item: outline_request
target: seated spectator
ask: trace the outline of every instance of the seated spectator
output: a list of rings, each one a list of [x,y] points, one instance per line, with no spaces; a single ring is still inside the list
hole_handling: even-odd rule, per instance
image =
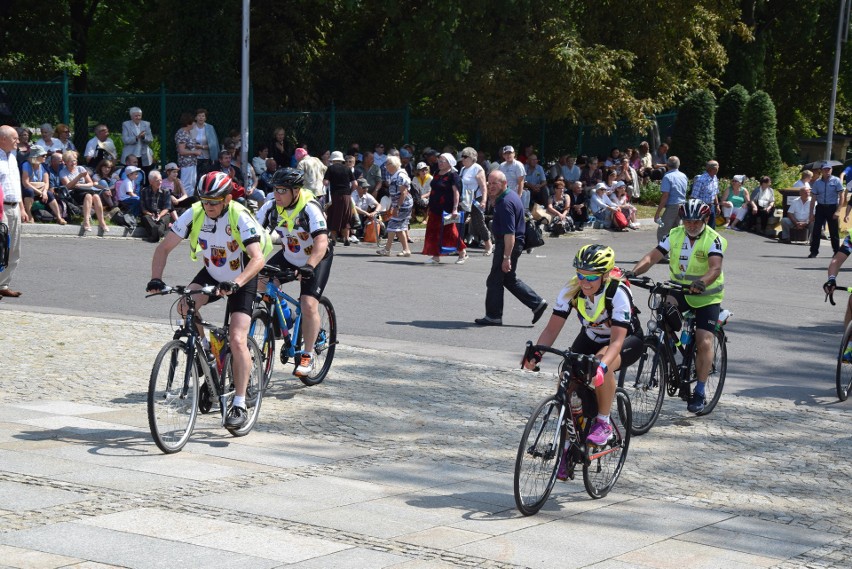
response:
[[[760,180],[760,185],[752,192],[750,206],[746,214],[743,224],[745,230],[750,231],[755,231],[759,222],[761,234],[765,234],[768,225],[769,217],[774,214],[775,207],[775,197],[773,188],[770,187],[771,179],[767,176],[763,176]]]
[[[29,130],[25,128],[16,128],[19,138],[16,153],[19,166],[19,170],[27,162],[32,144],[31,140],[32,136]],[[46,152],[46,149],[42,149]]]
[[[637,148],[632,148],[634,149],[630,149],[628,157],[628,165],[632,168],[638,173],[641,168],[642,164],[641,158],[639,152]]]
[[[790,229],[807,229],[808,238],[813,227],[813,223],[810,218],[811,199],[810,192],[810,185],[807,183],[799,187],[799,197],[789,202],[788,212],[786,217],[782,218],[781,222],[782,232],[781,230],[780,242],[789,244],[791,242],[790,233]],[[844,221],[848,223],[849,213],[849,208],[847,205],[847,211]]]
[[[147,240],[152,243],[157,243],[164,235],[170,224],[173,207],[171,194],[162,188],[162,174],[156,170],[152,170],[148,176],[149,185],[145,186],[140,197],[140,206],[142,214],[141,223],[148,233]],[[175,163],[174,176],[178,177]]]
[[[357,179],[358,187],[352,195],[354,210],[358,216],[361,224],[357,230],[357,238],[363,238],[365,228],[368,222],[376,221],[381,229],[382,223],[381,216],[377,215],[383,210],[377,200],[368,192],[369,184],[364,178]],[[382,234],[380,229],[379,234]]]
[[[653,160],[648,141],[642,141],[639,146],[638,151],[640,165],[636,168],[637,172],[641,179],[641,183],[644,185],[650,180],[653,169]]]
[[[410,192],[414,201],[414,208],[412,214],[412,221],[419,216],[425,217],[428,205],[428,197],[430,193],[432,176],[429,170],[429,166],[424,162],[419,162],[416,167],[415,175],[411,180]]]
[[[179,175],[182,170],[173,162],[167,164],[164,169],[165,177],[162,181],[162,190],[170,195],[172,204],[171,216],[173,221],[176,221],[179,214],[183,212],[194,201],[185,190]]]
[[[635,230],[639,229],[639,225],[636,218],[637,209],[630,202],[630,198],[627,192],[627,185],[622,181],[617,181],[615,187],[615,191],[611,199],[619,208],[628,220],[628,227]]]
[[[667,154],[669,147],[667,143],[661,143],[656,152],[653,153],[651,158],[652,162],[652,171],[650,176],[651,180],[661,181],[667,170],[667,164],[668,158]]]
[[[60,173],[63,169],[62,156],[58,153],[48,153],[48,159],[49,161],[46,167],[49,178],[49,190],[59,197],[66,192],[66,190],[61,181]]]
[[[241,186],[245,186],[245,179],[242,171],[239,167],[235,167],[232,163],[232,149],[224,148],[218,153],[218,159],[213,165],[211,171],[221,171],[230,176],[235,183]]]
[[[100,123],[94,129],[94,137],[89,140],[85,148],[83,157],[87,165],[91,167],[96,165],[105,160],[113,161],[118,157],[118,153],[114,143],[109,136],[110,133],[107,125]]]
[[[597,185],[603,182],[603,173],[598,167],[598,158],[593,156],[587,158],[585,165],[581,170],[581,175],[579,180],[583,183],[583,189],[587,192],[593,191]]]
[[[41,138],[35,142],[49,153],[56,152],[62,152],[62,148],[61,143],[58,139],[54,138],[54,130],[51,124],[45,123],[40,126]]]
[[[21,189],[25,212],[33,223],[32,206],[35,200],[44,204],[53,214],[54,219],[61,225],[66,225],[66,221],[61,214],[59,205],[55,198],[54,192],[50,188],[50,181],[47,169],[44,165],[46,155],[46,151],[38,145],[33,145],[29,152],[28,161],[24,163],[21,169]]]
[[[722,212],[727,222],[726,228],[731,229],[735,229],[738,222],[741,222],[745,217],[746,213],[750,207],[750,197],[746,188],[744,187],[745,175],[734,175],[731,181],[731,184],[724,194],[721,202]]]
[[[616,180],[624,182],[628,196],[634,199],[638,199],[640,196],[640,190],[638,173],[630,164],[630,159],[624,156],[616,167]]]
[[[114,165],[112,161],[104,159],[100,161],[94,168],[94,172],[92,179],[95,185],[103,190],[100,194],[101,201],[103,205],[107,210],[113,210],[116,206],[115,193],[115,182],[113,178],[113,169]]]
[[[613,169],[606,169],[604,172],[604,182],[606,186],[606,195],[612,199],[614,195],[616,186],[617,178],[617,172]]]
[[[578,180],[570,183],[571,193],[570,197],[571,201],[570,214],[574,226],[577,231],[583,231],[585,225],[589,217],[589,213],[587,205],[587,199],[584,191],[582,182]]]
[[[246,169],[242,168],[241,153],[238,146],[233,155],[231,164],[234,169],[245,174],[245,198],[254,202],[257,209],[261,208],[266,199],[266,194],[262,190],[258,188],[259,180],[250,163]]]
[[[554,183],[553,192],[553,196],[549,198],[547,209],[551,216],[550,230],[551,236],[555,237],[566,232],[574,230],[574,225],[570,214],[571,210],[571,200],[565,191],[565,181],[560,177]]]
[[[595,217],[597,221],[601,222],[604,227],[610,227],[612,213],[619,208],[606,194],[607,186],[602,182],[596,185],[590,199],[590,204],[591,212]]]
[[[274,158],[280,169],[290,167],[293,156],[293,150],[289,141],[286,137],[286,130],[282,127],[276,127],[273,132],[273,137],[269,144],[269,157]]]
[[[547,211],[549,199],[549,194],[546,177],[544,170],[538,162],[538,158],[536,154],[530,154],[527,158],[525,169],[524,187],[529,191],[529,209],[534,220],[543,220],[548,224],[552,221],[551,216]]]
[[[140,198],[135,191],[136,181],[142,171],[139,167],[130,165],[124,169],[125,178],[117,183],[116,187],[116,191],[118,203],[136,217],[139,217],[141,213]]]
[[[94,208],[100,229],[104,232],[110,232],[104,220],[103,207],[99,194],[104,190],[96,188],[88,170],[84,167],[77,164],[77,153],[73,151],[66,151],[63,155],[64,167],[60,173],[60,178],[63,186],[70,190],[75,201],[82,205],[82,212],[83,218],[82,222],[83,230],[87,232],[93,231],[90,224],[91,218],[91,210]]]
[[[61,123],[56,126],[55,133],[57,136],[63,153],[69,150],[76,151],[76,147],[70,139],[70,128],[66,125]]]
[[[120,169],[114,177],[116,178],[116,182],[127,179],[127,167],[132,166],[139,167],[139,162],[137,157],[133,154],[126,156],[124,167]],[[138,197],[141,190],[142,184],[142,178],[137,176],[134,180],[134,191]]]
[[[269,145],[266,143],[262,143],[256,146],[256,156],[252,158],[251,163],[259,179],[262,174],[266,171],[266,162],[269,157]]]
[[[610,152],[609,156],[607,158],[604,163],[604,168],[613,168],[621,163],[621,150],[617,147],[613,147]]]
[[[271,195],[273,191],[272,181],[272,177],[278,168],[276,161],[272,158],[268,158],[266,161],[266,166],[264,171],[261,175],[260,173],[258,186],[267,196],[267,200],[271,199],[275,196]]]
[[[566,184],[569,184],[580,179],[581,171],[580,167],[576,163],[576,158],[570,154],[564,154],[559,161],[560,172]]]
[[[414,176],[414,165],[412,162],[412,157],[413,155],[411,151],[404,147],[399,151],[399,155],[401,162],[401,166],[402,168],[410,178]]]

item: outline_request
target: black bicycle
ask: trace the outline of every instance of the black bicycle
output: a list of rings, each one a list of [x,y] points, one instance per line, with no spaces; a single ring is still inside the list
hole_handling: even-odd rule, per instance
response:
[[[648,277],[630,277],[629,282],[633,285],[650,291],[648,305],[654,317],[648,322],[643,355],[619,376],[618,385],[625,388],[630,397],[633,410],[632,433],[638,435],[646,433],[655,423],[660,413],[665,395],[676,396],[688,402],[693,384],[697,382],[697,373],[695,365],[696,347],[696,328],[693,310],[681,313],[676,305],[666,299],[671,295],[681,295],[688,292],[688,287],[672,281],[656,282]],[[722,310],[713,335],[713,355],[710,372],[705,385],[706,404],[703,410],[697,415],[707,415],[713,411],[722,393],[726,375],[727,363],[726,335],[723,328],[731,314],[728,310]]]
[[[207,413],[218,403],[221,416],[221,423],[233,436],[243,436],[249,433],[257,422],[263,395],[263,357],[253,338],[247,338],[251,359],[251,366],[246,396],[247,420],[240,428],[229,428],[225,423],[226,415],[234,395],[232,358],[228,340],[228,327],[229,315],[226,314],[224,326],[220,328],[202,320],[197,312],[194,295],[203,294],[213,297],[217,292],[216,286],[207,286],[195,291],[185,286],[166,287],[161,292],[150,294],[146,297],[174,294],[180,295],[187,307],[183,322],[174,333],[173,339],[164,345],[155,359],[149,382],[147,404],[150,431],[157,446],[165,453],[175,453],[183,448],[191,436],[198,412]],[[197,325],[211,330],[211,350],[204,347]],[[203,383],[199,388],[199,378],[203,378]]]
[[[537,513],[548,499],[560,472],[560,463],[566,461],[562,469],[565,479],[573,479],[576,466],[581,465],[585,489],[592,498],[602,498],[613,488],[625,463],[630,442],[631,406],[627,393],[621,388],[617,388],[610,416],[613,434],[604,445],[593,445],[585,440],[599,411],[594,389],[588,385],[594,377],[599,361],[595,356],[575,353],[569,350],[564,351],[528,342],[525,357],[527,361],[535,351],[552,353],[562,358],[558,371],[559,383],[555,394],[544,399],[533,412],[525,427],[517,453],[514,474],[514,494],[516,506],[521,513],[528,516]]]
[[[837,358],[836,373],[836,389],[837,395],[840,401],[846,401],[852,388],[852,349],[848,349],[850,342],[852,342],[852,320],[846,327],[842,337]],[[837,284],[835,289],[852,294],[852,287],[845,287]],[[826,295],[826,300],[830,301],[831,305],[835,305],[832,292]]]

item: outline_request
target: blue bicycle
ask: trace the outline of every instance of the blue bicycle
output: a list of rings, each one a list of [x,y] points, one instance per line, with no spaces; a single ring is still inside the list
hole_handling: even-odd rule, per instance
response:
[[[259,293],[252,316],[249,334],[260,348],[264,361],[263,373],[265,390],[269,383],[274,366],[276,349],[276,340],[280,341],[279,359],[283,366],[292,360],[295,368],[303,351],[301,308],[299,300],[288,295],[276,285],[275,280],[282,284],[296,280],[298,272],[287,269],[283,270],[268,264],[259,274],[269,280],[263,293]],[[320,328],[315,344],[315,369],[309,376],[298,377],[305,385],[312,386],[321,383],[327,375],[333,360],[337,339],[337,327],[335,311],[330,300],[324,296],[319,299]]]

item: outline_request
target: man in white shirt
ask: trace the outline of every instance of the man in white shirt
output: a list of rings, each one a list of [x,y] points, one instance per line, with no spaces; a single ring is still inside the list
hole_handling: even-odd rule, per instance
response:
[[[805,182],[799,189],[799,197],[790,201],[787,214],[781,221],[782,231],[780,242],[789,244],[791,242],[790,233],[790,229],[802,229],[807,228],[809,234],[812,229],[813,223],[810,218],[810,208],[811,204],[810,187],[809,183]]]
[[[118,155],[114,142],[109,137],[109,128],[104,124],[98,124],[94,130],[95,136],[87,142],[84,152],[84,158],[88,166],[93,168],[103,159],[115,160]]]
[[[30,220],[22,207],[21,178],[15,151],[19,140],[17,132],[12,126],[0,126],[0,186],[3,190],[3,221],[9,227],[9,253],[8,264],[4,271],[0,272],[0,297],[8,297],[15,298],[20,296],[21,292],[10,289],[10,283],[14,272],[20,260],[20,245],[21,223]]]
[[[526,171],[524,165],[516,160],[514,148],[510,145],[505,145],[501,151],[505,161],[500,164],[499,169],[506,177],[508,189],[517,193],[520,197],[525,209],[529,209],[529,192],[524,189],[524,184],[526,175]]]

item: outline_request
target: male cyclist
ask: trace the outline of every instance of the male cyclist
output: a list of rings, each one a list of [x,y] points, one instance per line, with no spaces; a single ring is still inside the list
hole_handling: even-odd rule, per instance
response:
[[[257,286],[257,275],[264,265],[264,258],[271,250],[271,240],[246,208],[232,201],[233,184],[231,178],[222,172],[209,172],[199,180],[196,195],[199,201],[181,215],[155,251],[152,262],[151,280],[146,287],[147,292],[162,291],[166,285],[161,278],[170,252],[184,239],[188,237],[190,244],[190,256],[195,261],[200,250],[205,265],[194,278],[189,288],[196,290],[208,285],[216,285],[219,298],[227,296],[227,311],[230,316],[229,343],[233,361],[235,397],[226,417],[226,427],[240,428],[247,419],[245,398],[251,364],[251,358],[247,345],[247,338]],[[195,297],[199,308],[211,300],[205,294]],[[182,302],[178,312],[185,315],[185,307]]]
[[[572,309],[576,308],[581,328],[571,347],[572,351],[588,355],[595,354],[600,361],[594,382],[599,414],[586,440],[594,445],[604,445],[614,433],[610,423],[610,411],[616,388],[614,372],[621,367],[623,358],[628,366],[642,354],[642,338],[634,334],[641,334],[641,326],[634,325],[632,296],[626,285],[612,275],[616,255],[610,247],[598,244],[582,246],[572,262],[577,272],[560,292],[550,318],[536,344],[551,346],[558,337]],[[542,353],[536,352],[522,362],[523,367],[533,369],[542,358]]]
[[[328,226],[322,206],[308,189],[304,188],[304,172],[293,168],[285,168],[274,172],[271,182],[274,192],[274,200],[267,201],[256,215],[264,229],[272,229],[281,236],[282,249],[269,259],[269,265],[298,271],[301,285],[300,296],[304,345],[300,361],[293,374],[300,377],[310,376],[314,368],[314,346],[321,325],[318,307],[320,298],[329,278],[333,256],[333,249],[328,238]],[[348,193],[345,198],[350,199]]]
[[[689,294],[676,295],[679,311],[691,310],[695,311],[696,335],[696,357],[697,383],[687,405],[688,412],[700,413],[705,407],[705,384],[711,368],[713,355],[713,336],[720,312],[720,305],[724,296],[724,275],[722,269],[723,257],[727,244],[727,240],[706,224],[710,209],[709,205],[699,199],[689,199],[679,207],[679,216],[684,225],[673,228],[657,247],[644,256],[627,275],[644,273],[668,254],[671,280],[689,286]]]
[[[832,294],[836,286],[836,278],[841,267],[852,251],[852,229],[850,229],[831,261],[828,268],[828,279],[822,288],[826,294]],[[852,319],[852,295],[850,295],[847,304],[844,320],[844,328]],[[843,359],[848,362],[852,362],[852,342],[844,349]]]

